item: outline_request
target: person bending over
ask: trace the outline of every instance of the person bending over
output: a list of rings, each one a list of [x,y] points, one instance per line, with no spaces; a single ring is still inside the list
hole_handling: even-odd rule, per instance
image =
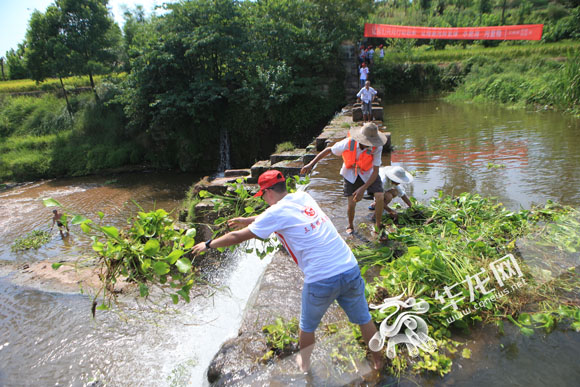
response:
[[[311,196],[305,192],[287,193],[284,176],[278,170],[270,170],[260,176],[258,182],[260,189],[256,196],[261,196],[270,207],[260,215],[246,218],[240,217],[229,220],[228,224],[232,227],[238,229],[216,239],[196,244],[193,249],[195,255],[213,248],[232,246],[253,238],[268,238],[273,232],[305,275],[302,293],[299,339],[300,352],[297,358],[298,365],[303,372],[310,369],[310,358],[315,341],[315,331],[329,306],[336,300],[345,312],[352,323],[360,325],[361,333],[367,345],[377,330],[371,318],[364,292],[365,286],[357,261],[349,247],[339,234],[331,221]],[[382,366],[382,357],[380,352],[372,352],[373,368],[378,369]]]
[[[397,220],[398,216],[397,212],[393,209],[389,207],[390,202],[396,197],[400,197],[403,201],[410,208],[412,207],[412,203],[408,197],[402,185],[403,184],[411,183],[413,180],[413,176],[409,173],[399,166],[387,166],[379,169],[379,175],[384,183],[384,208],[394,220]],[[369,210],[375,210],[375,202],[369,206]]]
[[[347,216],[348,220],[347,234],[352,234],[354,230],[354,220],[356,203],[363,199],[366,189],[373,195],[378,204],[375,211],[377,235],[382,230],[381,217],[383,210],[383,189],[379,174],[379,168],[381,164],[382,147],[387,141],[387,136],[378,131],[378,127],[373,123],[367,123],[360,129],[353,130],[346,138],[323,150],[309,163],[302,168],[300,174],[306,174],[310,172],[317,162],[331,153],[338,156],[342,156],[343,162],[340,172],[344,179],[343,186],[343,195],[348,198]]]

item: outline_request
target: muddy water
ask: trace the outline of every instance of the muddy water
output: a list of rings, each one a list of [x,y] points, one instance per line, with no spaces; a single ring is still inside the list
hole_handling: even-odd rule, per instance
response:
[[[427,200],[440,190],[446,193],[476,192],[489,197],[498,197],[504,204],[516,209],[521,206],[528,208],[534,203],[544,203],[549,199],[573,206],[580,206],[580,120],[551,111],[536,112],[507,110],[496,106],[460,105],[450,104],[440,100],[425,101],[393,101],[385,106],[385,121],[392,134],[392,139],[395,149],[391,156],[391,163],[417,172],[415,181],[407,190],[419,200]]]
[[[133,200],[148,210],[155,208],[163,208],[169,211],[176,209],[183,198],[187,189],[194,181],[195,176],[188,174],[162,173],[140,173],[115,175],[104,177],[93,176],[89,177],[51,180],[26,184],[0,193],[0,261],[34,261],[56,258],[63,260],[75,259],[86,250],[87,244],[82,242],[87,240],[78,227],[73,227],[69,238],[61,238],[55,226],[50,243],[39,250],[12,252],[10,248],[14,240],[35,229],[49,230],[51,228],[52,208],[43,207],[42,198],[50,197],[60,202],[66,210],[76,214],[81,214],[93,219],[98,219],[97,212],[102,211],[105,215],[105,223],[122,227],[129,216],[139,211]]]
[[[16,274],[8,269],[27,262],[64,260],[72,261],[88,252],[90,243],[76,227],[72,227],[70,237],[62,239],[55,229],[51,242],[38,251],[25,253],[12,253],[9,248],[14,239],[34,229],[50,229],[50,210],[43,207],[41,198],[50,197],[58,200],[67,210],[95,218],[98,211],[104,211],[107,224],[123,226],[129,216],[137,210],[134,200],[147,210],[163,208],[169,211],[178,207],[187,189],[196,179],[193,175],[165,173],[139,173],[107,177],[92,177],[54,180],[29,184],[0,193],[0,253],[5,275],[0,277],[0,386],[105,385],[120,386],[201,385],[205,379],[205,371],[213,355],[225,339],[235,336],[247,301],[268,261],[252,256],[236,254],[231,256],[221,272],[212,277],[213,286],[198,286],[190,304],[173,307],[154,297],[155,304],[138,302],[132,297],[120,298],[120,305],[111,312],[98,312],[97,319],[93,320],[90,313],[92,300],[90,295],[47,290],[40,284],[17,285]]]

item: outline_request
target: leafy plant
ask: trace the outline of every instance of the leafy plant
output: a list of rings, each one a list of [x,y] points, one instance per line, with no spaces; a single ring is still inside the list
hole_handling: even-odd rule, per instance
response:
[[[374,273],[375,277],[367,283],[368,298],[374,303],[381,303],[383,299],[403,293],[408,297],[420,297],[429,303],[430,309],[426,317],[430,330],[428,334],[438,342],[438,352],[429,354],[421,353],[422,360],[411,367],[416,372],[427,370],[442,375],[450,371],[451,361],[447,354],[454,352],[459,343],[450,338],[453,329],[467,330],[475,322],[496,322],[501,328],[503,319],[511,321],[525,334],[530,335],[537,329],[553,330],[559,321],[569,321],[571,329],[580,330],[580,310],[577,297],[569,297],[580,284],[576,273],[570,270],[541,282],[531,275],[531,269],[518,259],[527,286],[510,288],[509,297],[502,297],[500,303],[490,300],[492,293],[486,294],[473,290],[474,301],[470,301],[470,292],[464,279],[488,268],[489,264],[512,252],[517,255],[517,242],[528,236],[552,254],[558,251],[574,255],[580,248],[580,214],[577,210],[548,201],[545,205],[526,210],[510,211],[501,204],[475,194],[463,193],[456,197],[440,194],[425,205],[413,200],[413,207],[401,212],[396,223],[386,216],[383,221],[391,228],[387,245],[362,245],[354,248],[353,252],[363,267],[361,271]],[[470,311],[460,318],[454,318],[449,304],[446,310],[435,296],[437,290],[441,294],[445,287],[460,284],[454,291],[465,297],[457,303],[458,309]],[[401,355],[392,361],[393,372],[398,375],[411,364]],[[375,321],[381,321],[387,316],[375,309],[371,314]]]
[[[114,295],[114,285],[121,280],[138,284],[140,297],[148,297],[151,287],[159,287],[165,291],[170,289],[170,297],[175,305],[181,299],[190,302],[190,291],[196,280],[193,264],[193,259],[189,254],[195,243],[195,229],[191,229],[186,232],[176,228],[168,213],[162,209],[149,212],[140,211],[129,222],[130,227],[123,229],[102,224],[104,213],[98,212],[99,224],[81,215],[67,215],[71,218],[70,225],[80,225],[81,230],[90,236],[93,242],[92,247],[98,257],[101,270],[102,287],[95,296],[95,301],[102,291],[104,302],[96,309],[107,309]],[[61,206],[56,200],[49,198],[43,200],[46,207]],[[58,269],[61,264],[54,264],[53,268]]]
[[[49,242],[51,238],[51,233],[47,231],[43,230],[33,230],[27,234],[23,237],[15,240],[11,247],[11,251],[15,252],[30,249],[38,249],[43,245]]]
[[[273,324],[266,325],[261,329],[266,335],[266,340],[269,350],[262,358],[263,362],[271,359],[274,355],[280,357],[287,355],[297,350],[298,340],[298,321],[295,317],[287,321],[280,317],[278,317]]]

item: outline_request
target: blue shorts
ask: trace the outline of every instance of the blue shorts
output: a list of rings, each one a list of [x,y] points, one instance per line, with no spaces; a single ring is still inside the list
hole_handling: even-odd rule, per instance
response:
[[[337,300],[339,304],[346,313],[351,323],[360,325],[368,323],[371,319],[367,302],[365,298],[365,283],[360,273],[358,265],[351,269],[332,277],[311,283],[305,283],[302,292],[302,301],[300,323],[300,329],[305,332],[314,332],[318,326],[323,316],[334,300]]]

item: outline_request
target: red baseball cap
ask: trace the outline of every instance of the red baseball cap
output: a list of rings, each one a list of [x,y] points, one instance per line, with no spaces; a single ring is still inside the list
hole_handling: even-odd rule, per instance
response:
[[[258,197],[263,195],[265,189],[267,189],[280,182],[284,182],[286,180],[280,171],[276,170],[268,170],[260,175],[258,181],[259,187],[260,185],[260,190],[253,197]]]

